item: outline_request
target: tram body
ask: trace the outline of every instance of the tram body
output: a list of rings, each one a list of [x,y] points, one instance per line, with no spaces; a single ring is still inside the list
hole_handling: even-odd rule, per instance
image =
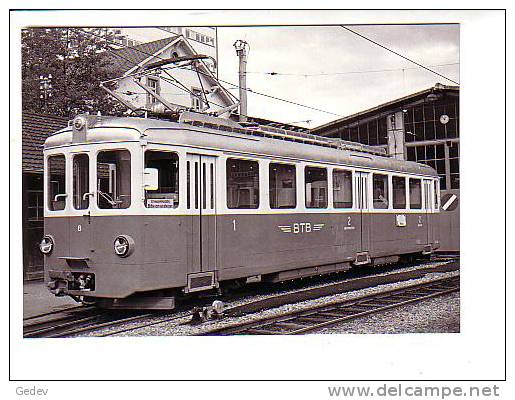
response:
[[[438,248],[439,183],[437,173],[426,165],[396,160],[382,156],[250,134],[243,129],[209,127],[151,119],[79,116],[69,127],[50,136],[45,143],[45,236],[40,246],[45,256],[45,278],[52,293],[110,308],[172,309],[178,296],[215,289],[230,282],[276,281],[346,270],[357,265],[393,262],[403,255],[428,254]]]

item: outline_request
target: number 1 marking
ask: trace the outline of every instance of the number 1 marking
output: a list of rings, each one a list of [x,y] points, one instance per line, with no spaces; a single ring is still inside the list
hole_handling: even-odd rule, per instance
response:
[[[232,222],[233,222],[233,230],[236,231],[236,222],[234,218]]]

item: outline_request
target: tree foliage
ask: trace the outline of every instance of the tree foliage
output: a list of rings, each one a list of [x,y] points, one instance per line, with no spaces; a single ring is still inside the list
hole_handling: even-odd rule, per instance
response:
[[[100,111],[104,114],[116,114],[120,111],[119,106],[112,98],[99,87],[100,82],[115,77],[116,73],[110,65],[109,48],[104,40],[66,28],[32,28],[22,30],[22,105],[24,110],[35,112],[45,112],[57,115],[72,117],[78,113]],[[39,98],[43,92],[40,88],[40,79],[41,75],[46,76],[51,75],[51,82],[52,88],[47,90],[46,98]]]

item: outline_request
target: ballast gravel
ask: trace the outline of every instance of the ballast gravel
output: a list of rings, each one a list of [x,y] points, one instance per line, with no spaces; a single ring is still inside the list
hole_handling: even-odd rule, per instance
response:
[[[455,292],[400,307],[377,314],[373,314],[319,330],[315,334],[389,334],[412,333],[460,333],[460,294]]]
[[[459,293],[454,296],[444,296],[400,308],[388,311],[389,318],[383,317],[385,313],[376,314],[353,321],[345,323],[333,328],[326,328],[322,331],[315,333],[393,333],[410,332],[459,331]],[[286,312],[303,310],[318,305],[330,303],[341,300],[349,300],[366,295],[373,294],[448,277],[459,276],[459,270],[445,273],[431,273],[421,278],[400,282],[382,285],[355,291],[333,295],[286,305],[238,317],[225,318],[220,320],[209,321],[198,325],[192,325],[188,323],[191,318],[186,312],[184,316],[177,314],[173,320],[159,322],[159,318],[149,319],[157,324],[115,334],[115,336],[159,336],[182,335],[198,335],[216,329],[246,321],[250,321],[262,318],[266,316],[279,315]],[[235,306],[270,297],[276,294],[254,296],[228,303],[227,306]],[[366,318],[368,322],[367,327],[359,328],[359,322]],[[419,307],[429,307],[431,312],[428,314],[423,308],[418,312]],[[100,330],[88,335],[95,336],[103,333]],[[115,326],[112,331],[122,330],[123,326]],[[445,315],[441,315],[439,310],[447,310]],[[410,267],[402,270],[410,270],[417,269],[416,267]],[[453,322],[448,323],[450,316]],[[448,300],[449,304],[445,305]]]

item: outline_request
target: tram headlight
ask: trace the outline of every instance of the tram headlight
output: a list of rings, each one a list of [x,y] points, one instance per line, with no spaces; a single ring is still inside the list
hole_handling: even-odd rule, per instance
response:
[[[114,250],[115,254],[121,257],[126,257],[130,255],[134,250],[134,241],[130,236],[126,235],[120,235],[115,239],[114,244]]]
[[[53,249],[54,245],[54,241],[51,235],[45,235],[42,239],[39,245],[40,250],[43,254],[47,255],[51,253]]]

